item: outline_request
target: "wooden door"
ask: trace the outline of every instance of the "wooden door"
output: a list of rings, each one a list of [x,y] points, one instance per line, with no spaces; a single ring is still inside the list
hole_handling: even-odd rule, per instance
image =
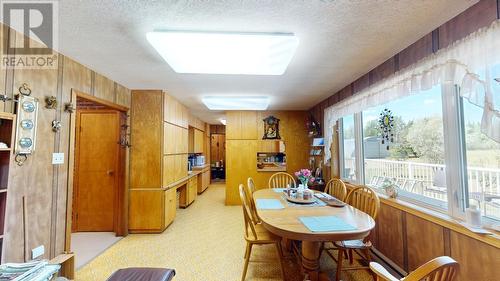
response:
[[[75,160],[75,181],[73,227],[73,231],[114,231],[116,199],[118,189],[119,153],[120,149],[119,144],[120,117],[118,111],[108,110],[83,110],[77,112]]]
[[[222,161],[225,162],[225,135],[219,134],[212,134],[211,137],[211,160],[216,161],[224,160]]]

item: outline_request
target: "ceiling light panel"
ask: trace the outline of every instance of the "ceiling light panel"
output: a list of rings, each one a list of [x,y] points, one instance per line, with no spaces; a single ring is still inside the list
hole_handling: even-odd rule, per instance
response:
[[[295,52],[299,42],[298,38],[294,34],[286,33],[225,33],[203,32],[159,31],[147,33],[147,39],[150,43],[176,73],[225,74],[262,75],[282,75],[286,70]]]
[[[247,97],[237,96],[207,96],[202,98],[202,102],[206,105],[208,109],[213,110],[266,110],[269,105],[269,97],[263,96],[251,96]]]

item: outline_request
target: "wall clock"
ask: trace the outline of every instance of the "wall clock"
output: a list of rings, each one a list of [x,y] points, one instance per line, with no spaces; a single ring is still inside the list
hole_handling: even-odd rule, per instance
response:
[[[266,117],[268,118],[263,119],[264,123],[264,134],[263,139],[281,139],[279,132],[279,121],[281,120],[273,116]]]

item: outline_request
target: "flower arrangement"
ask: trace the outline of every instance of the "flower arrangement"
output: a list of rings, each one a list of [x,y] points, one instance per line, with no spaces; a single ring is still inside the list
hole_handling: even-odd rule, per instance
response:
[[[295,172],[295,176],[297,177],[304,187],[307,187],[309,181],[310,182],[314,182],[315,178],[312,176],[312,172],[308,169],[302,169],[299,171]]]

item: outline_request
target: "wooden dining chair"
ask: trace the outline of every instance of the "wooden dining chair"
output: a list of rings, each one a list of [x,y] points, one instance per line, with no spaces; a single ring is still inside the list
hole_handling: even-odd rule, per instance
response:
[[[342,201],[344,201],[347,193],[347,190],[345,184],[342,180],[335,178],[334,178],[327,182],[324,192]]]
[[[423,280],[428,281],[453,281],[456,275],[459,268],[459,264],[455,260],[450,257],[446,256],[442,256],[434,259],[426,263],[410,273],[406,278],[399,279],[390,274],[386,269],[379,264],[375,262],[370,262],[370,267],[373,272],[376,276],[376,281],[419,281]]]
[[[263,245],[274,244],[276,248],[281,269],[282,279],[284,280],[285,273],[284,272],[282,253],[281,241],[281,237],[275,235],[270,232],[266,229],[260,224],[256,223],[253,219],[250,211],[249,202],[248,191],[245,190],[245,186],[241,183],[239,186],[239,192],[243,210],[245,230],[245,235],[244,237],[247,243],[246,247],[245,256],[245,260],[244,267],[241,280],[244,281],[245,279],[251,254],[252,248],[255,245]]]
[[[293,176],[285,172],[279,172],[274,174],[273,174],[269,180],[268,187],[271,188],[286,188],[288,184],[289,185],[293,185],[294,187],[296,186],[296,182]]]
[[[369,269],[369,266],[353,266],[353,258],[355,252],[369,263],[371,260],[370,250],[373,245],[367,236],[364,240],[358,240],[338,241],[333,244],[338,251],[336,259],[328,249],[327,254],[335,260],[336,260],[337,264],[336,281],[340,281],[341,272],[349,270]],[[347,195],[345,202],[355,208],[371,216],[375,220],[379,211],[380,203],[379,197],[373,189],[365,186],[361,186],[353,189]],[[343,260],[346,252],[348,256],[351,266],[343,268]]]
[[[256,190],[255,184],[252,178],[250,177],[248,177],[247,182],[247,186],[249,190],[251,193],[252,195]]]
[[[254,221],[254,222],[259,223],[261,222],[259,217],[258,217],[254,199],[253,198],[253,194],[256,190],[256,188],[253,180],[250,176],[247,180],[247,188],[245,189],[248,200],[249,205],[252,217]]]

